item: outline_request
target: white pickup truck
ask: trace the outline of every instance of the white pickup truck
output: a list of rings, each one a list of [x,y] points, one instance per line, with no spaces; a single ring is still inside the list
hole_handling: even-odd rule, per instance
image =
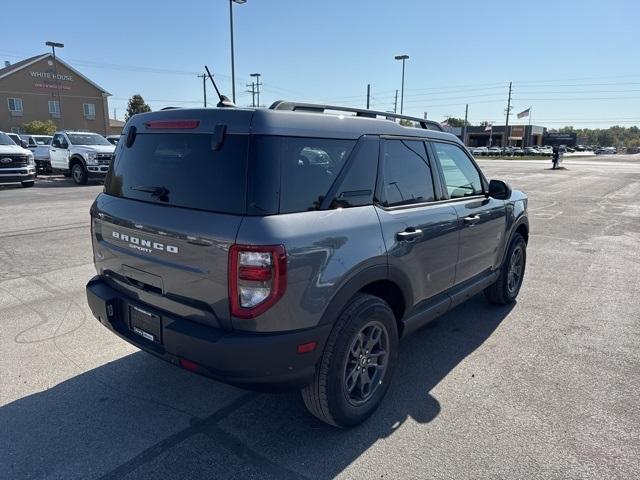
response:
[[[32,187],[36,176],[34,159],[33,155],[30,151],[15,143],[7,134],[0,132],[0,185],[9,184],[20,184],[24,187]]]
[[[72,177],[76,184],[83,185],[87,183],[89,179],[104,179],[114,155],[115,147],[102,136],[91,132],[61,131],[54,134],[49,151],[51,167],[54,172],[61,172]]]

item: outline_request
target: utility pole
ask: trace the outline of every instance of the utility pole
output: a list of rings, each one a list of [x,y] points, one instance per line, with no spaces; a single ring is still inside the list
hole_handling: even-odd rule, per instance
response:
[[[58,77],[56,55],[55,48],[63,48],[64,44],[56,42],[48,41],[44,45],[52,47],[53,61],[54,73],[57,90],[58,102],[58,107],[62,129],[64,129],[64,119],[62,109],[60,87],[61,81]]]
[[[252,107],[256,108],[256,91],[255,86],[256,86],[255,82],[250,83],[252,84],[246,84],[247,87],[251,87],[251,90],[247,90],[248,93],[249,91],[252,95]]]
[[[512,82],[511,81],[509,85],[508,102],[506,112],[505,132],[503,138],[502,146],[504,149],[507,145],[508,147],[509,125],[509,118],[511,107]]]
[[[196,75],[200,78],[202,78],[203,82],[203,98],[204,106],[206,109],[207,105],[207,96],[206,83],[207,75],[205,74],[201,74],[203,75]]]
[[[256,105],[259,109],[260,105],[260,86],[263,84],[260,82],[260,78],[261,74],[259,73],[253,73],[249,76],[256,78],[255,85],[255,93],[257,100],[257,105],[255,101],[254,104],[254,108]]]
[[[394,113],[397,113],[397,109],[398,93],[398,89],[396,89],[395,94],[394,109]]]
[[[465,115],[464,122],[462,130],[462,138],[463,144],[467,145],[466,138],[467,127],[468,111],[468,104],[466,104],[465,111]]]
[[[367,84],[367,96],[366,105],[366,109],[370,109],[370,84]]]

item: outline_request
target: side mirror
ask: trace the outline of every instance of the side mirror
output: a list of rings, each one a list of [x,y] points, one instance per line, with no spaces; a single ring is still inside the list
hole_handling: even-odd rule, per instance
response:
[[[22,148],[26,148],[28,147],[28,143],[24,140],[21,139],[20,141],[20,145]]]
[[[499,180],[490,180],[489,186],[489,190],[488,195],[493,198],[503,200],[510,198],[512,191],[510,186],[506,182]]]

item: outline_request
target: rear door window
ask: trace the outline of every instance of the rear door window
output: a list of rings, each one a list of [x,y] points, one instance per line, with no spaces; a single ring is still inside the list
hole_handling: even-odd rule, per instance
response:
[[[110,195],[148,202],[232,214],[244,214],[246,210],[246,191],[248,135],[227,135],[221,147],[215,151],[216,141],[212,134],[164,134],[138,134],[131,147],[121,146],[117,150],[112,169],[105,184],[105,192]]]
[[[389,207],[431,202],[435,200],[434,184],[431,169],[427,155],[425,145],[422,141],[404,140],[385,140],[383,144],[383,175],[381,196],[383,205]]]

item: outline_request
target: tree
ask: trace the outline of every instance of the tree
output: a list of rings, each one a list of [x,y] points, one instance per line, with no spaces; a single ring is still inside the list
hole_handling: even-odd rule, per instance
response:
[[[141,113],[151,112],[151,109],[140,94],[134,94],[129,100],[125,116],[125,120],[127,120],[136,114]]]
[[[465,122],[464,123],[464,119],[453,117],[449,117],[443,122],[445,123],[452,127],[463,127]],[[468,126],[468,121],[467,124]]]
[[[22,127],[26,133],[34,135],[52,135],[56,132],[57,128],[55,123],[51,120],[41,121],[35,120],[24,124],[23,123]]]
[[[405,119],[400,119],[399,124],[400,122],[400,125],[408,127],[415,127],[415,123],[413,121]]]
[[[481,121],[479,125],[480,126],[486,127],[486,126],[490,125],[490,122],[486,120],[482,121]]]

